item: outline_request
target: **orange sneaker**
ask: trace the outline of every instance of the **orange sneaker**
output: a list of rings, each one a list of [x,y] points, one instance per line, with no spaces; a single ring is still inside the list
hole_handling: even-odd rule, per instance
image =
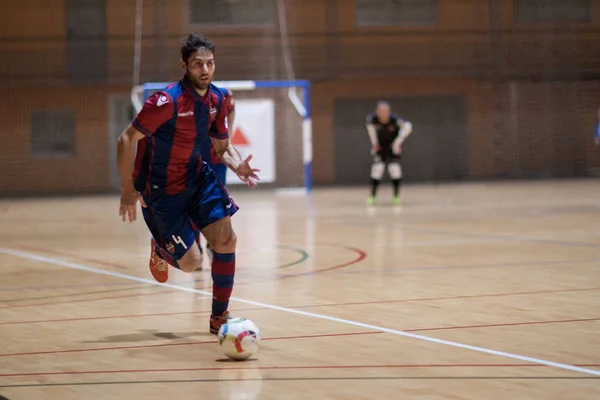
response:
[[[221,326],[229,320],[233,318],[230,312],[229,311],[225,311],[221,316],[215,316],[211,315],[210,318],[209,327],[210,333],[215,335],[219,333],[218,332]]]
[[[151,254],[149,262],[149,268],[152,275],[158,283],[163,283],[167,282],[168,278],[168,268],[169,264],[156,252],[156,243],[153,238],[151,241]]]

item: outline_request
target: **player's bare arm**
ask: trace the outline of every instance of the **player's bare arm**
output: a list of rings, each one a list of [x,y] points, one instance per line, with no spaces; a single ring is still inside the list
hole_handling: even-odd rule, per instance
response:
[[[239,160],[241,163],[242,159],[242,158],[240,154],[230,141],[229,142],[225,156],[230,157],[234,160]]]
[[[256,173],[261,171],[258,169],[252,168],[249,164],[253,156],[251,154],[244,160],[228,139],[219,139],[211,138],[214,147],[216,152],[227,167],[237,174],[240,179],[251,187],[255,187],[257,183],[260,179]]]
[[[235,117],[235,110],[233,110],[229,112],[227,116],[228,124],[228,126],[232,128],[234,123]]]
[[[412,131],[412,126],[411,122],[407,121],[403,121],[399,123],[400,129],[398,135],[392,144],[392,149],[395,154],[399,155],[401,152],[401,146],[405,139],[409,136]]]
[[[134,188],[132,177],[132,168],[134,161],[136,143],[145,136],[131,125],[129,125],[118,138],[117,151],[118,170],[120,175],[122,192],[121,197],[119,214],[124,222],[127,218],[131,222],[135,221],[137,217],[136,208],[137,200],[145,207],[142,197]]]
[[[232,157],[234,163],[237,159],[240,163],[242,160],[241,156],[237,150],[233,145],[230,140],[228,140],[227,153],[228,156]],[[228,113],[227,118],[228,125],[229,127],[233,127],[234,122],[235,118],[235,110],[233,110]]]
[[[372,155],[373,155],[379,150],[379,146],[377,137],[376,128],[374,124],[369,121],[368,121],[366,125],[367,130],[372,147]]]
[[[229,109],[227,116],[227,122],[229,129],[233,129],[235,118],[235,110],[233,107],[233,93],[230,91],[228,91],[229,97],[228,99],[229,103],[228,107]],[[236,160],[242,161],[241,156],[237,150],[233,145],[229,139],[227,150],[228,155],[233,158],[234,162]]]

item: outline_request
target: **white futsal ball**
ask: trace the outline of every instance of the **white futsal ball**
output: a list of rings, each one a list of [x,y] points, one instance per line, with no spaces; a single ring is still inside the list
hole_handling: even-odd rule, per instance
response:
[[[232,360],[240,361],[248,359],[257,352],[261,338],[258,327],[250,320],[243,318],[232,318],[220,327],[218,334],[218,343],[225,355]]]

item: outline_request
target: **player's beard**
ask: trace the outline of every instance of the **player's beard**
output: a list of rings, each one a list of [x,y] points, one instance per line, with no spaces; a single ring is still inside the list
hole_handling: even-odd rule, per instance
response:
[[[188,72],[188,77],[189,77],[193,87],[198,90],[207,90],[212,80],[212,78],[208,75],[202,75],[198,77],[193,76],[193,75]],[[204,80],[200,80],[204,77],[208,77],[208,79]]]

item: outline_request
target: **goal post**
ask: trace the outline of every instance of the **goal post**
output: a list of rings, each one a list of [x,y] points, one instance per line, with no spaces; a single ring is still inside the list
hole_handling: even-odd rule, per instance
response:
[[[312,125],[310,109],[310,82],[303,80],[241,80],[237,81],[213,81],[216,86],[233,91],[236,110],[234,124],[230,128],[230,139],[243,157],[253,153],[253,167],[261,169],[261,183],[279,188],[304,187],[308,193],[312,188]],[[167,87],[173,82],[150,82],[133,87],[131,94],[131,102],[137,113],[141,109],[145,100],[154,93]],[[227,185],[243,183],[228,170]]]

